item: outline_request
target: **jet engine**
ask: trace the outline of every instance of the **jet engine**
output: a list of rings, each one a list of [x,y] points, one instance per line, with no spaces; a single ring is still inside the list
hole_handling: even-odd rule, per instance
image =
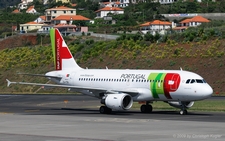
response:
[[[106,105],[107,107],[112,109],[115,110],[120,111],[124,110],[128,110],[132,107],[133,101],[132,97],[130,95],[126,94],[107,94],[107,96],[101,100],[101,103]]]
[[[194,101],[186,102],[170,101],[166,102],[171,106],[174,106],[172,107],[183,109],[181,108],[189,108],[193,106],[194,105]],[[183,106],[184,106],[185,107],[183,107]]]

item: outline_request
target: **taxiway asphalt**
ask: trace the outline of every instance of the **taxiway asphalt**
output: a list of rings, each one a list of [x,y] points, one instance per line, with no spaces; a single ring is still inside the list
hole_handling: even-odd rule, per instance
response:
[[[88,96],[60,95],[0,95],[0,141],[9,141],[13,140],[20,141],[98,141],[146,141],[153,140],[157,141],[180,140],[188,141],[193,140],[225,140],[225,113],[213,112],[207,112],[191,111],[188,115],[182,116],[178,114],[178,111],[154,111],[150,114],[142,114],[137,110],[133,110],[125,112],[114,112],[111,114],[99,114],[98,107],[99,109],[99,100]]]

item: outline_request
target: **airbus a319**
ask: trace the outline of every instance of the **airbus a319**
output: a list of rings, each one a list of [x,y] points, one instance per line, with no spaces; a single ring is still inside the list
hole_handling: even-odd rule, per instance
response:
[[[83,69],[77,64],[58,29],[51,29],[50,31],[51,41],[53,52],[55,67],[56,70],[48,72],[43,75],[35,74],[32,76],[44,76],[57,84],[46,84],[23,82],[11,82],[7,79],[8,85],[15,84],[34,85],[48,87],[56,87],[67,88],[71,91],[79,92],[86,95],[99,98],[102,105],[99,109],[99,113],[111,113],[112,110],[117,111],[122,111],[129,110],[132,106],[134,101],[137,102],[146,102],[140,108],[141,112],[146,113],[152,113],[152,108],[151,103],[155,101],[162,101],[167,103],[172,106],[180,109],[180,114],[183,115],[187,114],[187,109],[193,106],[195,100],[196,101],[206,99],[212,95],[213,91],[209,84],[199,75],[192,72],[181,70],[146,70],[124,69]]]

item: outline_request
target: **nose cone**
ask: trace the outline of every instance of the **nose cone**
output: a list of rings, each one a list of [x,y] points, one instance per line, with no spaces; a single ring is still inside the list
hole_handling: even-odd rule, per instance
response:
[[[211,96],[213,93],[213,88],[212,90],[211,86],[207,85],[204,87],[203,86],[202,93],[203,99],[205,99],[211,97]]]

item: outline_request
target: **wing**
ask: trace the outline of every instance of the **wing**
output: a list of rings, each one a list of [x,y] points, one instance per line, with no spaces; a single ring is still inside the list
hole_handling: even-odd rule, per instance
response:
[[[49,84],[34,83],[24,82],[12,82],[7,79],[6,78],[8,88],[11,84],[16,84],[29,85],[42,86],[50,88],[50,87],[57,88],[55,87],[61,88],[65,88],[77,90],[84,90],[95,91],[102,92],[110,94],[122,93],[126,93],[132,96],[135,96],[139,94],[139,92],[135,90],[111,90],[103,88],[93,87],[83,87],[79,86],[67,85]]]

